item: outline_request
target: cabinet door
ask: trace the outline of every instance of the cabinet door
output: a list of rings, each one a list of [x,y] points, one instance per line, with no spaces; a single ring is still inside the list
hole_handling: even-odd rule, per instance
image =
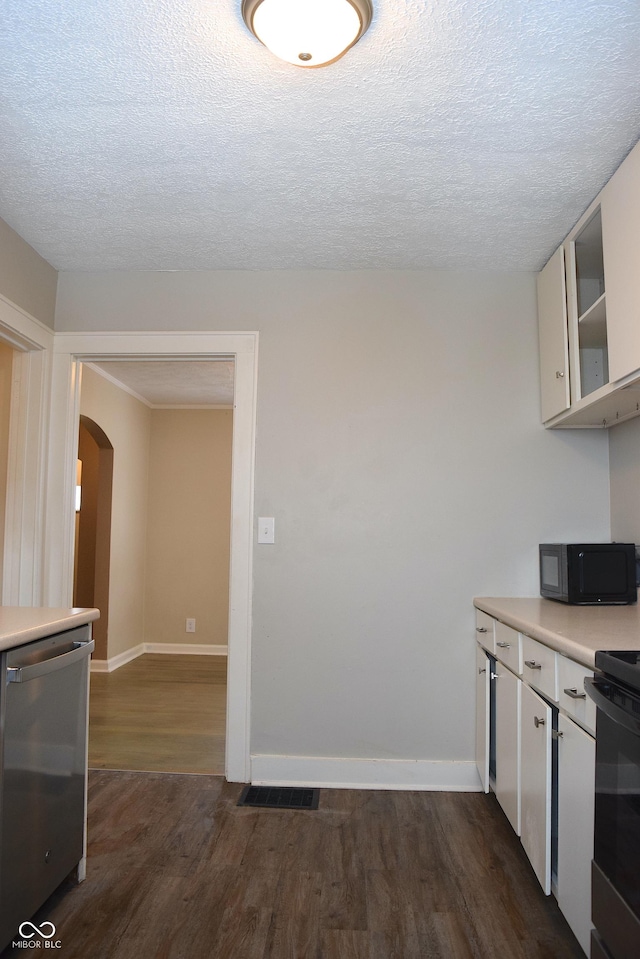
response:
[[[498,800],[517,835],[520,835],[520,690],[522,684],[518,678],[500,663],[496,663],[495,683],[496,763],[495,792]]]
[[[609,365],[609,380],[614,381],[640,368],[640,272],[638,268],[640,243],[640,145],[637,145],[625,160],[602,191],[601,200],[604,266],[606,288]]]
[[[557,898],[560,909],[583,949],[588,955],[591,929],[591,861],[593,857],[595,775],[595,740],[569,719],[560,714],[559,721],[558,764],[558,839]]]
[[[567,313],[565,277],[564,250],[560,247],[537,276],[537,285],[541,396],[541,417],[543,423],[569,408],[570,400]]]
[[[490,665],[488,656],[482,647],[477,646],[476,665],[477,669],[476,678],[476,763],[484,793],[489,793],[490,727]]]
[[[551,822],[552,800],[552,708],[528,686],[522,683],[521,702],[521,832],[521,841],[544,892],[548,895],[551,890]]]

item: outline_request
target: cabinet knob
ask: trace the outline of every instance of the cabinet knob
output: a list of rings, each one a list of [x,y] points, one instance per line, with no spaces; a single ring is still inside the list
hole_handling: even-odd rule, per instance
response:
[[[534,670],[538,670],[542,668],[541,664],[536,662],[533,660],[527,660],[529,661],[525,661],[525,665],[531,669]]]
[[[487,632],[487,628],[485,627],[476,627],[476,631],[479,633],[485,633]]]
[[[478,668],[478,673],[481,674],[486,673],[486,668]]]
[[[511,644],[506,642],[496,642],[496,646],[500,647],[501,648],[507,648],[505,649],[511,648]]]
[[[499,678],[499,674],[497,673],[492,672],[489,677],[493,680]]]
[[[534,717],[534,724],[537,729],[541,726],[545,725],[545,719],[543,718]]]
[[[559,371],[558,369],[555,373],[556,378],[559,379],[564,378],[565,374],[564,371]]]

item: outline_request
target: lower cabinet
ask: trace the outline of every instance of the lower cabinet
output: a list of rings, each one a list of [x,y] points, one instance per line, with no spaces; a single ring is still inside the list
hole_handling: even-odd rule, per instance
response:
[[[557,900],[561,910],[583,949],[588,955],[591,929],[591,861],[593,857],[595,770],[595,739],[570,719],[561,714],[558,723],[558,839],[557,862]]]
[[[527,675],[520,676],[500,661],[501,650],[483,648],[481,639],[477,652],[476,760],[484,791],[492,789],[522,844],[545,894],[554,893],[568,924],[588,956],[591,930],[591,862],[593,855],[595,772],[595,739],[580,723],[588,727],[590,720],[581,692],[584,676],[590,673],[581,665],[558,656],[547,647],[540,651],[538,642],[523,635],[525,658],[544,667]],[[545,669],[550,678],[543,683]]]
[[[551,706],[527,685],[521,683],[521,831],[521,840],[536,875],[546,895],[551,892],[552,770],[552,733],[553,715]]]
[[[490,775],[489,771],[490,759],[490,696],[491,666],[489,657],[482,647],[478,645],[476,660],[477,671],[476,676],[476,762],[484,793],[488,793],[490,788]]]
[[[520,697],[521,683],[515,675],[498,661],[495,670],[495,746],[496,765],[495,778],[495,794],[516,834],[520,836]]]

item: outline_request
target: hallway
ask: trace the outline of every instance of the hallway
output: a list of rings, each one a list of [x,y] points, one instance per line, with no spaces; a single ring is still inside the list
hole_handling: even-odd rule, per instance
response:
[[[226,656],[145,654],[111,673],[91,672],[90,685],[89,768],[224,775],[225,753],[226,693]]]

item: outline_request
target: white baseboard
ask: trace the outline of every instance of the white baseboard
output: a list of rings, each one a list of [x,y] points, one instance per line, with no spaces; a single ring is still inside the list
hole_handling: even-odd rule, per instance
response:
[[[228,649],[227,645],[181,644],[153,643],[144,643],[144,653],[167,654],[198,655],[227,655]]]
[[[270,755],[251,756],[251,782],[256,785],[270,785],[307,786],[331,788],[378,789],[436,791],[453,791],[476,792],[481,791],[480,779],[474,762],[412,760],[356,759]]]
[[[140,644],[108,660],[97,660],[92,658],[91,663],[91,672],[108,673],[113,671],[138,657],[144,653],[144,644]]]
[[[107,660],[91,659],[91,672],[102,673],[110,673],[129,662],[145,653],[180,655],[227,655],[228,647],[224,645],[143,643]]]

